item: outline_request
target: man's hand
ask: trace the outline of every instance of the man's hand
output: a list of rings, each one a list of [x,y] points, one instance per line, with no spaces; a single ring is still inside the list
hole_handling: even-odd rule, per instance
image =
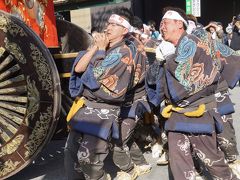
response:
[[[109,42],[109,41],[107,37],[104,33],[97,33],[95,36],[94,41],[95,39],[95,44],[98,48],[100,50],[106,50],[107,46],[108,48]]]
[[[166,60],[166,58],[170,55],[174,54],[176,49],[174,45],[171,43],[163,40],[156,49],[156,56],[157,60],[161,61]]]
[[[235,25],[238,29],[239,31],[240,29],[240,21],[236,21]]]

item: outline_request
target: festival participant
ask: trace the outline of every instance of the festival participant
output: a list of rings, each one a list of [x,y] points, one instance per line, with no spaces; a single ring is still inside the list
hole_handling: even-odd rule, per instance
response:
[[[119,139],[118,120],[120,109],[126,97],[126,93],[130,87],[133,69],[133,58],[131,50],[126,43],[125,38],[131,27],[128,21],[122,17],[116,14],[112,14],[108,20],[105,34],[101,33],[95,35],[95,45],[90,48],[87,52],[80,52],[74,63],[69,85],[70,92],[72,97],[76,97],[76,106],[73,106],[70,111],[67,118],[70,130],[65,149],[65,165],[68,177],[79,179],[82,177],[72,177],[73,170],[80,170],[86,179],[110,179],[110,176],[106,174],[103,168],[105,158],[107,157],[109,150],[109,144],[112,138]]]
[[[190,179],[194,179],[197,174],[193,164],[192,154],[196,154],[207,168],[209,172],[214,178],[231,179],[237,179],[230,169],[228,165],[225,161],[223,152],[219,150],[217,145],[216,134],[222,132],[222,127],[220,114],[214,110],[217,107],[214,95],[217,89],[217,85],[221,76],[217,65],[212,58],[209,52],[210,47],[195,36],[186,34],[186,30],[188,25],[186,15],[184,11],[178,8],[167,8],[165,11],[160,27],[163,39],[170,42],[176,46],[176,50],[175,57],[167,61],[164,67],[163,75],[160,79],[165,86],[159,87],[160,95],[164,92],[165,97],[161,95],[160,100],[166,98],[167,106],[163,109],[162,114],[167,120],[165,124],[165,128],[168,132],[169,155],[170,159],[170,165],[174,178],[179,180]]]
[[[151,169],[151,165],[147,163],[146,159],[144,158],[143,154],[138,145],[135,138],[139,132],[139,128],[136,129],[137,124],[143,121],[145,111],[151,111],[146,99],[146,92],[144,87],[145,81],[145,73],[147,69],[148,65],[146,54],[144,50],[143,45],[139,40],[133,36],[137,34],[140,29],[138,24],[137,27],[135,26],[125,39],[127,39],[127,43],[131,50],[134,62],[134,68],[131,86],[128,91],[126,95],[125,101],[122,106],[119,118],[120,126],[120,136],[119,140],[115,142],[113,154],[113,160],[115,164],[119,167],[121,171],[117,175],[116,180],[131,180],[136,178],[136,177],[146,173],[149,173]],[[127,19],[131,19],[131,25],[136,25],[136,16],[133,20],[129,10],[124,8],[116,9],[116,13],[123,17]]]
[[[203,41],[203,42],[208,43],[211,48],[211,55],[215,63],[217,63],[222,76],[228,78],[228,83],[222,77],[218,85],[217,92],[216,90],[215,96],[217,104],[217,111],[220,113],[223,126],[223,132],[217,135],[217,139],[219,146],[224,153],[225,154],[225,158],[231,168],[238,178],[240,178],[239,163],[238,157],[239,153],[237,147],[236,137],[234,128],[233,123],[232,113],[235,112],[233,104],[229,96],[228,88],[234,88],[234,83],[238,77],[238,73],[233,73],[229,71],[230,69],[232,70],[237,69],[239,63],[238,62],[240,59],[240,54],[231,49],[227,46],[218,41],[213,40],[208,36],[208,32],[201,28],[197,28],[191,32]],[[224,68],[229,70],[227,71],[222,71]],[[233,84],[230,86],[227,84]]]

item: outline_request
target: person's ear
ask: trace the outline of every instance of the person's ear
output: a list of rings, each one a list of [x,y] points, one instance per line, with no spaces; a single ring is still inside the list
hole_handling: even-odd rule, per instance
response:
[[[124,28],[123,34],[126,35],[129,31],[127,28]]]
[[[178,20],[177,21],[177,26],[179,29],[184,28],[184,25],[182,21]]]

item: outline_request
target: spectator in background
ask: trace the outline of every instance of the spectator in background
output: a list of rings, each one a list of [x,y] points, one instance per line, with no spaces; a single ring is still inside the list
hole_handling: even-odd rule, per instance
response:
[[[211,35],[212,39],[219,41],[223,43],[224,43],[223,36],[224,38],[224,33],[222,25],[222,23],[218,22],[211,21],[208,25],[203,28],[206,29]]]
[[[233,21],[235,17],[236,16],[234,16],[231,23],[230,22],[226,28],[227,37],[228,43],[227,45],[230,46],[232,37],[233,30],[232,27]]]
[[[240,50],[240,14],[238,15],[233,19],[232,26],[232,37],[231,41],[230,46],[233,50]]]
[[[153,38],[152,35],[152,31],[151,27],[145,24],[143,24],[144,29],[144,33],[141,36],[141,40],[146,48],[156,49],[156,47],[157,47],[159,43],[159,39]]]
[[[223,28],[223,24],[221,22],[217,22],[217,25],[220,30],[219,29],[220,34],[219,32],[219,38],[220,38],[222,43],[226,45],[228,45],[228,37],[226,33],[224,32]]]
[[[132,33],[134,37],[140,41],[141,41],[141,35],[143,34],[144,30],[143,22],[142,21],[138,16],[134,16],[132,20],[132,23],[131,23],[134,28],[133,32]]]
[[[160,35],[159,31],[157,31],[155,27],[156,27],[156,22],[153,20],[149,20],[147,24],[148,24],[150,30],[151,38],[156,39],[160,38],[159,37],[159,33]]]
[[[126,17],[126,16],[130,19],[130,23],[133,27],[131,31],[126,38],[126,41],[131,50],[135,66],[132,78],[131,85],[132,88],[130,88],[125,97],[125,101],[122,106],[120,111],[119,120],[122,122],[120,126],[120,136],[119,140],[115,142],[113,154],[113,160],[115,164],[119,167],[121,171],[117,173],[116,180],[132,180],[145,173],[149,173],[151,169],[151,165],[147,163],[146,159],[144,157],[142,152],[139,147],[139,144],[136,142],[138,139],[136,135],[140,133],[137,124],[143,121],[143,114],[147,108],[150,112],[150,108],[146,100],[146,94],[144,86],[145,74],[146,70],[148,66],[147,58],[144,50],[143,45],[139,40],[139,34],[141,35],[143,31],[143,24],[140,18],[136,17],[138,16],[132,17],[133,16],[128,17],[128,14],[130,14],[129,10],[124,8],[120,8],[117,12],[120,16]]]

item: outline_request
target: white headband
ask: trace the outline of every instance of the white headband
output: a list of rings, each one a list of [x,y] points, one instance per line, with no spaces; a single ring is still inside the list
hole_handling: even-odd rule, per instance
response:
[[[111,23],[115,23],[124,27],[128,29],[130,33],[132,30],[133,32],[133,27],[131,26],[129,22],[120,16],[116,14],[112,14],[109,19],[108,22]]]
[[[177,12],[172,10],[168,10],[170,11],[167,11],[164,15],[162,19],[166,19],[164,18],[168,19],[179,20],[183,21],[183,22],[187,27],[188,25],[188,24],[184,18]]]

